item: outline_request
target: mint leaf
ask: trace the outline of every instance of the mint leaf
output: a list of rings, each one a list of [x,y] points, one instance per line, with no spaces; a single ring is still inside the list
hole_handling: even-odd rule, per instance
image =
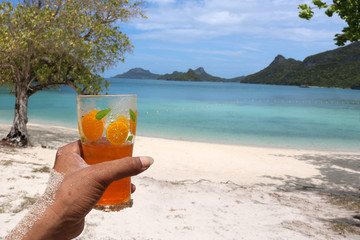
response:
[[[109,109],[102,110],[98,112],[95,116],[96,119],[99,120],[100,120],[106,116],[111,110],[111,108],[107,108]]]
[[[128,137],[126,141],[132,142],[131,141],[133,140],[133,136],[132,135]]]
[[[83,137],[81,137],[81,142],[85,142],[85,138]]]
[[[130,111],[130,117],[133,122],[136,122],[136,115],[130,108],[129,113]]]

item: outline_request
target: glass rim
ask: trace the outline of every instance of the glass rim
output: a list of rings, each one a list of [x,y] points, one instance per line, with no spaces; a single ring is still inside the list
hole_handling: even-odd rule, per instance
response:
[[[105,97],[137,97],[137,95],[135,94],[116,94],[114,95],[78,95],[75,97],[80,98],[90,98]]]

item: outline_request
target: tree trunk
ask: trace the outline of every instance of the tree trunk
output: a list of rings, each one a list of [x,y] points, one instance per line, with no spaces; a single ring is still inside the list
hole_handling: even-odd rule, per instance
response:
[[[28,120],[27,115],[27,111],[29,95],[28,96],[27,91],[26,86],[25,86],[21,84],[17,84],[15,91],[16,100],[15,105],[15,115],[12,127],[6,138],[3,139],[3,141],[7,142],[13,145],[24,147],[27,147],[29,143],[27,128],[26,124],[27,124]]]

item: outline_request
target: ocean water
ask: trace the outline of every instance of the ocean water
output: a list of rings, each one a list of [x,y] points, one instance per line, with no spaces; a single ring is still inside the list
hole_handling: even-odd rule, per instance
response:
[[[272,147],[356,151],[360,150],[360,91],[356,90],[320,88],[301,88],[294,86],[282,86],[227,83],[189,82],[151,80],[117,79],[108,79],[111,84],[108,94],[138,94],[138,135],[185,140]],[[76,93],[70,87],[63,87],[59,90],[52,90],[39,92],[30,98],[28,113],[30,123],[39,123],[77,127],[76,110]],[[14,96],[8,94],[8,89],[0,89],[0,122],[11,124],[14,114]]]

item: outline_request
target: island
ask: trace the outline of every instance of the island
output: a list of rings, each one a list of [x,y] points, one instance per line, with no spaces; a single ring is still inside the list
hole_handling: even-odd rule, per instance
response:
[[[194,70],[190,68],[187,72],[183,72],[175,71],[170,74],[156,74],[141,68],[134,68],[125,73],[114,76],[114,78],[143,79],[155,79],[164,80],[210,82],[231,82],[261,84],[286,85],[294,85],[302,87],[316,86],[321,87],[349,88],[354,89],[360,89],[360,42],[355,42],[343,47],[306,57],[303,61],[287,58],[279,54],[275,58],[266,68],[256,73],[246,76],[242,76],[228,79],[211,75],[207,73],[202,66]]]

